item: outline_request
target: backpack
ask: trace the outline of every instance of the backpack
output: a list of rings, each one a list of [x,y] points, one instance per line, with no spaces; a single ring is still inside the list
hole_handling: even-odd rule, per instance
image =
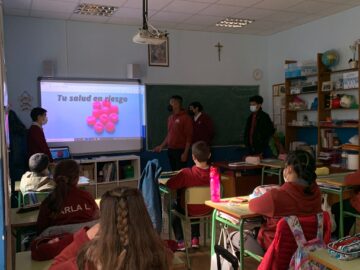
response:
[[[323,238],[323,213],[317,213],[317,234],[316,238],[306,241],[304,234],[299,221],[297,217],[293,216],[285,217],[285,219],[289,226],[293,234],[295,240],[298,246],[297,250],[296,250],[291,259],[289,267],[290,270],[326,270],[326,267],[317,264],[309,259],[309,252],[313,251],[319,248],[326,248]]]

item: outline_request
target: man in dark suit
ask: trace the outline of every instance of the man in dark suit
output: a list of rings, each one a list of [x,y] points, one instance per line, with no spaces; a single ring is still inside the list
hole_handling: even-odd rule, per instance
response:
[[[268,114],[263,111],[262,108],[263,98],[258,95],[249,98],[250,108],[251,113],[247,120],[244,137],[246,147],[248,148],[248,154],[253,155],[262,155],[263,157],[267,157],[270,155],[269,142],[275,131],[273,124]]]

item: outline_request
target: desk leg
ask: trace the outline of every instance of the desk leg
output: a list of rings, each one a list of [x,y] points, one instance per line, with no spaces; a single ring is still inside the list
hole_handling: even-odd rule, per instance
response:
[[[169,198],[169,203],[168,208],[169,206],[168,213],[168,228],[169,240],[173,239],[172,238],[172,197],[171,190],[168,194]]]
[[[211,257],[214,253],[214,248],[216,236],[216,220],[217,210],[213,210],[212,218],[211,233]]]
[[[345,237],[344,236],[344,218],[343,201],[343,187],[340,187],[339,201],[340,215],[339,234],[339,238]]]
[[[245,220],[243,219],[241,219],[239,225],[239,231],[240,235],[239,240],[239,245],[240,249],[239,252],[240,270],[244,270],[244,257],[245,253],[244,248],[244,231],[243,229]]]

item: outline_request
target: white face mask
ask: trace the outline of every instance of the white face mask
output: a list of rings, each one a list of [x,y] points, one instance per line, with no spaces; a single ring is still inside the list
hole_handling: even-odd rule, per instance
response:
[[[47,115],[43,120],[43,125],[47,124],[48,120]]]
[[[252,112],[256,112],[257,110],[257,106],[255,105],[251,105],[250,108],[251,113]]]

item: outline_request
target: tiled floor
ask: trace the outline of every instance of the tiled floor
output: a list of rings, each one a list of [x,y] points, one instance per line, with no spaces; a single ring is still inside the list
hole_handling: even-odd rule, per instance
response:
[[[191,270],[210,270],[210,265],[211,261],[210,254],[210,247],[206,247],[206,248],[202,247],[200,250],[196,251],[191,251],[190,254],[191,266]],[[250,258],[246,258],[245,261],[245,270],[256,270],[258,266],[259,263],[254,260]],[[184,252],[182,252],[181,257],[184,261],[186,261],[186,257]]]

